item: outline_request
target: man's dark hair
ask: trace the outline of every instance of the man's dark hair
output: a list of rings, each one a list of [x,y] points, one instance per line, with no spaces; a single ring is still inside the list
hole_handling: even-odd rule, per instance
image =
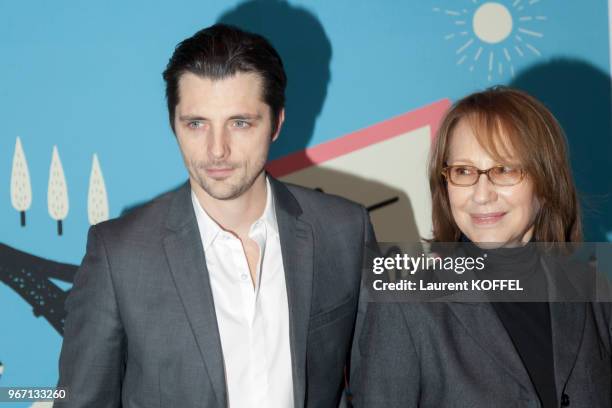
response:
[[[232,26],[221,24],[216,24],[197,32],[191,37],[184,40],[178,44],[163,73],[163,77],[166,83],[166,94],[171,128],[175,131],[174,124],[175,110],[180,98],[178,84],[180,77],[185,73],[189,72],[202,77],[215,80],[228,78],[238,73],[256,73],[263,79],[263,101],[271,108],[273,130],[277,130],[279,114],[285,104],[286,77],[281,58],[268,40],[257,34],[247,32]]]

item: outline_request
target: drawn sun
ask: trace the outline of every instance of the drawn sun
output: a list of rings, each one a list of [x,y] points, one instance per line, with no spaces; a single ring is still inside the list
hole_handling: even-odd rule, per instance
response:
[[[467,66],[470,71],[474,71],[476,65],[482,60],[488,67],[487,81],[492,81],[494,76],[503,77],[506,71],[514,78],[514,59],[524,58],[528,55],[542,56],[535,43],[545,35],[538,29],[538,25],[547,20],[545,15],[536,15],[531,8],[541,0],[513,0],[489,2],[482,2],[478,0],[471,0],[469,7],[460,10],[446,9],[437,7],[432,10],[453,18],[453,31],[444,36],[444,40],[457,42],[458,46],[455,51],[457,58],[456,64]]]

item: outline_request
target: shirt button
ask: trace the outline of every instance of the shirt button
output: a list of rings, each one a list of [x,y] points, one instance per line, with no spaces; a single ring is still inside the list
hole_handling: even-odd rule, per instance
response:
[[[247,274],[243,274],[240,276],[243,281],[247,280],[248,278]]]
[[[569,395],[568,395],[564,393],[562,395],[561,402],[561,406],[566,407],[570,405],[570,400]]]

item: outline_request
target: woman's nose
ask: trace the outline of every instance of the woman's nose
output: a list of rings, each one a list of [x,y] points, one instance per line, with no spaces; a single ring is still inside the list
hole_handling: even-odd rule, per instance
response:
[[[497,197],[496,187],[488,178],[486,174],[480,174],[477,183],[471,188],[474,188],[473,195],[473,201],[479,204],[486,204],[490,202],[495,201]]]

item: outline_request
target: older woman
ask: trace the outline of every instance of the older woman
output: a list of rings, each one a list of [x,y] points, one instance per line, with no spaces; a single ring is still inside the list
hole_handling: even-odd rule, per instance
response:
[[[355,407],[560,407],[611,407],[612,377],[611,366],[610,312],[609,303],[550,303],[544,302],[509,302],[369,303],[358,341],[361,361],[354,383]],[[541,279],[541,258],[525,244],[529,242],[576,242],[581,240],[581,227],[577,199],[567,158],[566,143],[561,128],[550,112],[538,101],[521,91],[499,87],[463,98],[452,107],[443,120],[430,157],[429,173],[433,210],[433,242],[471,242],[480,248],[485,243],[500,248],[491,252],[499,270],[526,274],[528,279]]]

